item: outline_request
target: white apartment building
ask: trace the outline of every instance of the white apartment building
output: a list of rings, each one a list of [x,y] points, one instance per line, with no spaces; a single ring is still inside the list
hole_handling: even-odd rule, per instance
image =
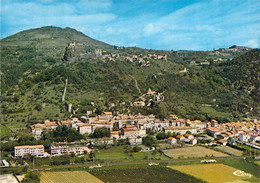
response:
[[[51,155],[54,156],[60,156],[60,155],[73,153],[78,154],[89,153],[91,150],[92,152],[92,150],[85,146],[76,147],[64,146],[51,146]]]
[[[14,147],[15,153],[15,157],[24,157],[24,155],[29,154],[33,156],[39,157],[43,157],[44,155],[44,146],[42,145],[27,145],[23,146],[16,146]]]

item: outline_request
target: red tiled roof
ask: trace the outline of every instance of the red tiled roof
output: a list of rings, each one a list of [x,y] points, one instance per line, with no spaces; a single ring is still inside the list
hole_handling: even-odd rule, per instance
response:
[[[112,112],[104,112],[105,115],[112,115]]]
[[[180,138],[184,136],[181,135],[177,135],[176,138]]]
[[[57,126],[56,122],[45,122],[45,126]]]
[[[118,131],[112,131],[111,134],[118,134],[120,132]]]

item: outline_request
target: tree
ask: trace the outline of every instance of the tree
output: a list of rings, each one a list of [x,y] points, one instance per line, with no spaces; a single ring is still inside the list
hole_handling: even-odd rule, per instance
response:
[[[63,157],[62,155],[62,161],[61,162],[63,165],[70,164],[70,159],[68,155],[64,155]]]
[[[169,136],[164,132],[159,132],[156,136],[157,139],[159,140],[167,138]]]
[[[95,111],[96,115],[101,115],[103,113],[103,109],[99,106],[98,106]]]
[[[154,131],[152,129],[148,128],[146,130],[146,134],[150,135],[154,135]]]
[[[142,144],[144,144],[146,146],[151,147],[155,142],[155,140],[153,136],[149,136],[149,135],[145,137],[142,139]]]
[[[110,137],[111,135],[111,133],[109,129],[105,128],[96,128],[93,134],[94,139],[95,138]]]
[[[42,105],[40,104],[36,104],[35,108],[37,111],[41,111],[42,109]]]
[[[93,162],[93,160],[96,156],[96,153],[93,151],[91,151],[89,155],[89,157]]]
[[[65,125],[61,126],[59,126],[54,130],[50,132],[49,132],[51,137],[55,137],[57,139],[55,140],[59,139],[59,137],[66,137],[68,138],[68,142],[71,142],[82,139],[83,137],[83,135],[79,133],[79,132],[72,128],[70,128]],[[64,138],[60,138],[61,139],[60,140],[64,141]],[[46,137],[49,135],[47,135],[42,134]]]
[[[40,181],[40,173],[39,172],[31,171],[29,172],[25,175],[25,177],[22,181],[22,183],[39,183]]]
[[[137,146],[136,145],[133,149],[134,152],[138,152],[141,151],[142,148]]]

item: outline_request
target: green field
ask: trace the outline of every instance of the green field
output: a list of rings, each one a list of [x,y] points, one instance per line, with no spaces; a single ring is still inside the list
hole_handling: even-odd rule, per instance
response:
[[[259,166],[260,166],[260,161],[255,161],[254,163]]]
[[[102,181],[97,178],[89,173],[85,171],[62,171],[60,172],[45,172],[41,173],[41,183],[102,183]]]
[[[230,154],[236,156],[242,156],[243,155],[243,151],[238,150],[228,146],[220,146],[216,147],[217,150]]]
[[[249,161],[242,158],[229,158],[222,161],[220,160],[217,162],[219,162],[223,163],[227,165],[243,171],[250,173],[255,176],[255,177],[260,178],[260,173],[259,175],[260,169],[260,167],[256,165],[252,162],[249,162]]]
[[[2,137],[8,135],[10,135],[8,134],[12,131],[10,129],[5,126],[1,124],[0,125],[0,137]]]
[[[252,156],[256,155],[256,156],[260,155],[260,150],[258,149],[250,148],[252,147],[242,144],[237,144],[237,147],[241,148],[245,150],[244,154],[248,155],[252,154],[250,155]],[[251,150],[251,153],[250,152]]]
[[[128,149],[126,148],[133,148],[133,146],[113,146],[113,147],[106,149],[101,149],[96,155],[96,159],[106,162],[123,161],[131,161],[148,160],[148,152],[130,152],[130,150],[127,151],[129,152],[124,152]],[[149,152],[150,156],[152,160],[168,160],[169,158],[164,155],[157,152]]]
[[[179,148],[167,150],[164,150],[164,152],[166,155],[171,157],[175,159],[179,158],[192,158],[207,157],[205,156],[212,157],[224,157],[228,156],[228,155],[221,152],[218,152],[208,148],[196,146],[197,147],[191,147]]]
[[[178,183],[198,183],[203,182],[202,180],[198,179],[186,174],[184,174],[178,171],[165,167],[151,167],[147,168],[138,168],[118,169],[98,170],[99,169],[91,170],[90,173],[91,173],[100,179],[105,182],[118,183],[173,183],[171,182]]]
[[[170,168],[174,169],[193,176],[204,180],[210,183],[214,183],[233,182],[237,182],[235,181],[243,182],[242,180],[244,177],[237,176],[233,174],[233,173],[238,170],[234,168],[223,164],[203,164],[199,165],[188,165],[174,166],[170,166]]]

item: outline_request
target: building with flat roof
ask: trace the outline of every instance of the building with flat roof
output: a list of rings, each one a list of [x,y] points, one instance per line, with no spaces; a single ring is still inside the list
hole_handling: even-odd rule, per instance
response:
[[[59,156],[61,155],[75,153],[73,154],[79,155],[77,154],[89,153],[93,150],[85,146],[77,146],[73,147],[69,146],[51,146],[51,155],[54,156]]]
[[[22,146],[16,146],[14,147],[15,153],[15,157],[24,157],[24,155],[29,154],[33,156],[39,157],[43,157],[44,155],[45,149],[44,151],[44,146],[42,145],[26,145]]]

